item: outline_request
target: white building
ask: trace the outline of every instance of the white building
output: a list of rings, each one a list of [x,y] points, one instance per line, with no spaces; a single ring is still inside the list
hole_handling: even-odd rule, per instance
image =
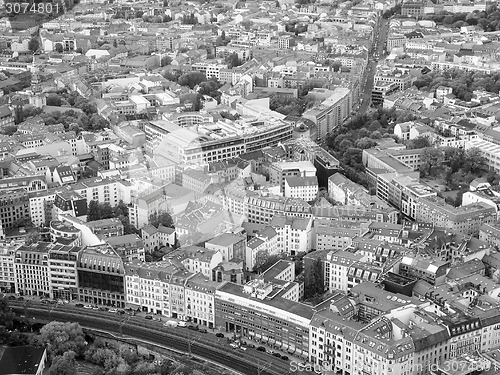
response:
[[[312,249],[312,218],[288,217],[275,215],[271,221],[270,226],[274,228],[278,234],[278,252],[285,253],[292,255],[296,255],[307,252]]]
[[[292,198],[300,198],[306,201],[310,201],[314,200],[317,196],[318,192],[318,180],[316,176],[312,177],[286,177],[285,182],[284,196]]]

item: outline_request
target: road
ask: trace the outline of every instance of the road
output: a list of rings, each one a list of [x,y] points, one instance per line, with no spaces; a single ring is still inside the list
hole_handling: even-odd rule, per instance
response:
[[[358,114],[362,115],[366,113],[370,106],[372,93],[374,82],[374,77],[376,70],[377,62],[374,58],[374,55],[383,56],[388,32],[389,20],[380,18],[378,27],[374,41],[372,51],[369,52],[369,62],[368,62],[364,78],[364,88],[362,98],[362,102]]]
[[[45,306],[31,301],[26,307],[15,301],[9,301],[14,312],[20,315],[25,314],[28,319],[34,318],[40,322],[46,322],[54,320],[77,322],[85,328],[104,330],[116,334],[120,334],[171,348],[188,353],[190,348],[192,354],[209,360],[248,375],[285,375],[290,374],[290,362],[274,357],[269,354],[260,352],[251,348],[245,351],[237,351],[228,346],[227,339],[219,339],[209,333],[204,334],[196,331],[192,331],[185,328],[177,328],[163,327],[161,322],[147,321],[143,318],[124,315],[122,316],[105,312],[90,310],[82,310],[71,305],[57,306]],[[309,372],[300,372],[309,375],[313,374]]]

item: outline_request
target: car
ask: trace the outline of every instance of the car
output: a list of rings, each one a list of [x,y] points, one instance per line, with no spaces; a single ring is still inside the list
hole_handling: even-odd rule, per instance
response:
[[[260,347],[257,347],[257,350],[262,352],[266,352],[266,348],[262,346],[258,346]]]
[[[104,311],[104,312],[108,311],[108,308],[106,307],[99,307],[98,310],[100,311]]]
[[[220,333],[216,333],[216,337],[220,338],[224,338],[224,334]]]
[[[151,315],[147,315],[146,314],[145,319],[149,320],[153,320],[153,317]]]
[[[64,303],[64,301],[59,299],[58,301],[57,299],[56,303],[59,305],[63,305]]]
[[[170,320],[166,322],[162,325],[164,326],[167,327],[176,327],[177,325],[177,321],[174,320]]]
[[[22,297],[18,297],[17,300],[20,301],[24,301],[24,298]]]
[[[199,332],[202,333],[207,333],[209,332],[205,329],[199,329]]]
[[[108,312],[112,313],[116,313],[119,311],[115,308],[112,308],[108,310]]]
[[[200,328],[196,325],[188,325],[187,327],[188,329],[198,331],[199,329]]]
[[[240,346],[239,345],[233,342],[234,343],[230,343],[230,346],[235,349],[236,349]]]
[[[86,305],[84,305],[83,308],[88,309],[93,309],[93,306],[88,304]]]
[[[16,300],[16,297],[12,295],[8,297],[8,300]]]
[[[183,321],[179,321],[177,324],[178,327],[187,327],[187,322]]]
[[[99,307],[97,305],[93,305],[92,308],[94,310],[99,310]]]
[[[78,304],[75,304],[75,307],[83,308],[84,306],[84,305],[80,303],[76,303]]]
[[[279,353],[275,353],[277,352],[273,353],[272,354],[272,355],[278,358],[281,358],[281,354]]]
[[[123,315],[127,313],[123,310],[118,310],[118,313],[121,315]]]
[[[41,301],[41,304],[50,304],[50,301],[45,299]]]
[[[286,361],[289,361],[289,357],[285,356],[281,356],[281,360],[282,359]]]
[[[243,350],[241,351],[245,351],[248,349],[246,347],[242,346],[240,346],[239,349]]]

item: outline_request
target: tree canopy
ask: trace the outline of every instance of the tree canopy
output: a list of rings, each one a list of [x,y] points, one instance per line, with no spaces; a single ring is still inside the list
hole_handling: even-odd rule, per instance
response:
[[[47,348],[49,356],[53,359],[64,354],[65,353],[70,351],[74,352],[76,356],[82,356],[86,345],[84,335],[82,329],[78,323],[71,323],[67,322],[65,323],[54,321],[45,325],[40,331],[40,340]]]
[[[480,72],[468,72],[457,69],[452,69],[441,72],[437,71],[430,72],[422,76],[413,83],[418,88],[422,90],[433,92],[440,86],[452,87],[453,93],[459,100],[470,101],[472,97],[472,91],[479,90],[495,93],[500,92],[500,73],[488,74]]]
[[[171,216],[168,212],[162,211],[158,212],[155,212],[150,215],[149,219],[149,223],[157,228],[161,225],[166,226],[164,227],[174,228],[174,224],[173,220]]]

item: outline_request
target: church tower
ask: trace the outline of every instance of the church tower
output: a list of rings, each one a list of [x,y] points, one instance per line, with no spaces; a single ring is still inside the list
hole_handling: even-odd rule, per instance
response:
[[[30,105],[40,108],[46,105],[46,96],[42,92],[40,77],[40,70],[39,65],[35,63],[35,56],[33,56],[33,64],[31,82],[31,94],[29,100]]]

